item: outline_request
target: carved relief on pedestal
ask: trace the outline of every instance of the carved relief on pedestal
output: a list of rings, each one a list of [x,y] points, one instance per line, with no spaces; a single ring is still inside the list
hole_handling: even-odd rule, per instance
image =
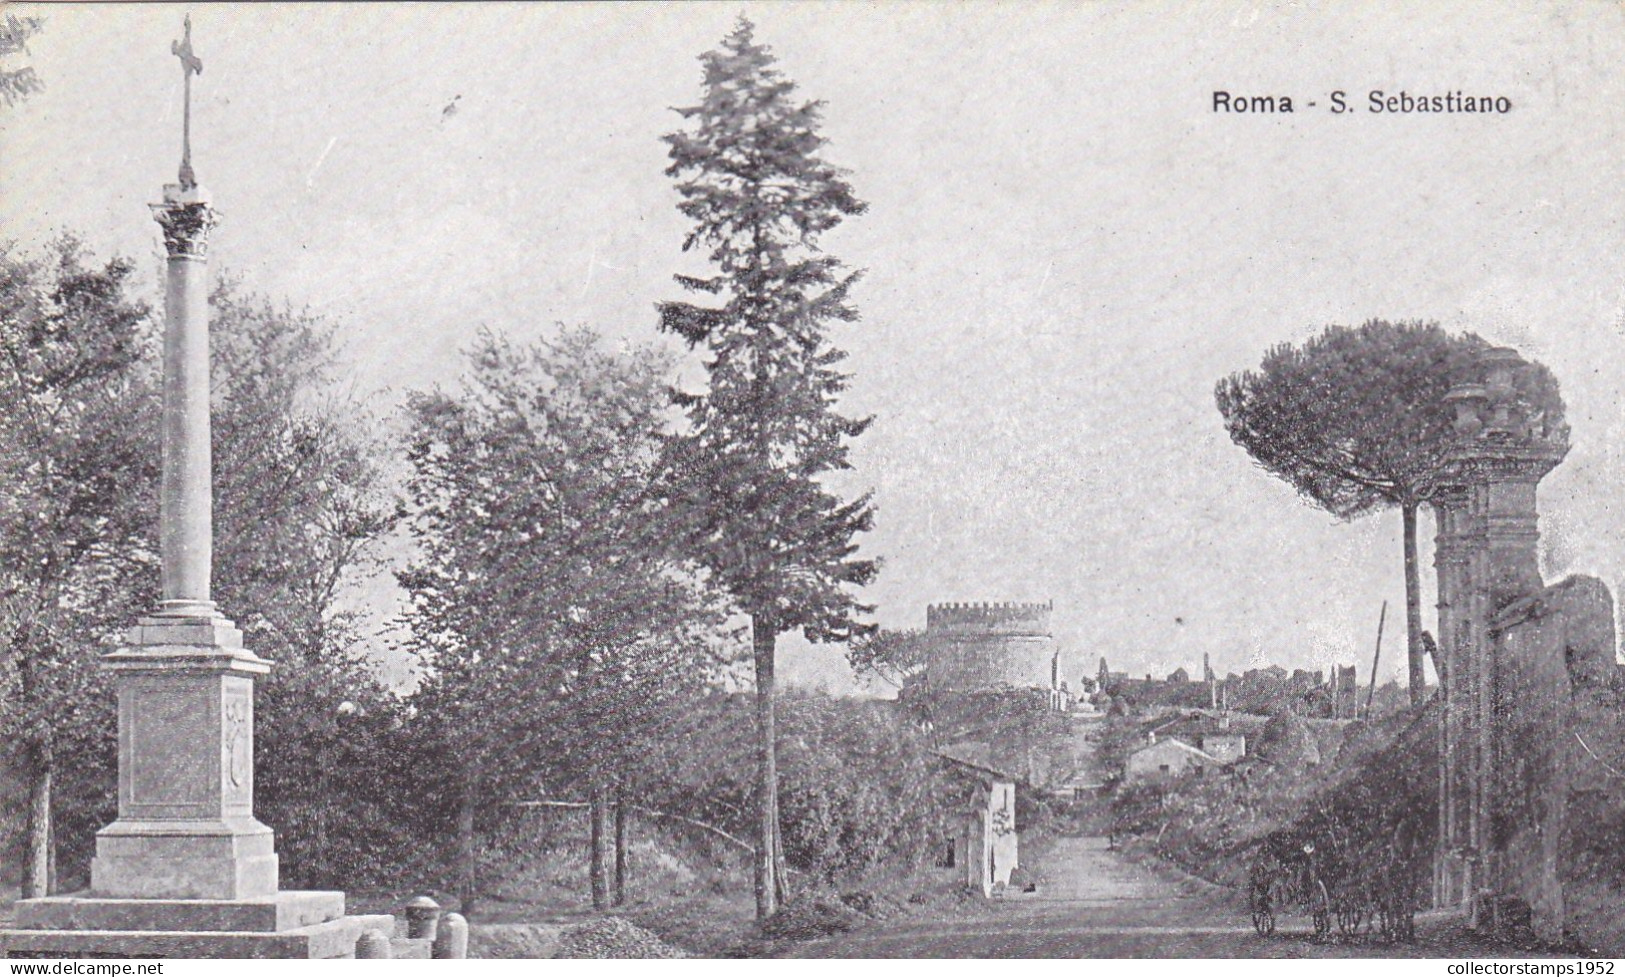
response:
[[[145,687],[131,692],[128,713],[129,802],[138,816],[157,817],[186,816],[192,808],[209,804],[207,752],[200,755],[199,745],[208,743],[208,713],[197,708],[199,698],[192,688]]]
[[[251,728],[252,718],[251,702],[246,695],[237,695],[226,698],[223,712],[222,759],[226,797],[233,800],[247,800],[251,783],[252,761]]]

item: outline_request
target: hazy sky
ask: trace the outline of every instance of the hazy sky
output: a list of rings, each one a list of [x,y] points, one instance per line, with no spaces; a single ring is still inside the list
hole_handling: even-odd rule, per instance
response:
[[[1391,603],[1384,673],[1399,666],[1403,596],[1397,514],[1340,525],[1255,467],[1224,433],[1211,391],[1221,375],[1256,365],[1267,346],[1370,317],[1435,319],[1513,345],[1551,365],[1565,388],[1574,449],[1540,495],[1548,576],[1593,571],[1618,590],[1625,563],[1625,112],[1625,16],[1619,3],[1270,4],[1263,3],[502,5],[14,5],[46,20],[29,54],[46,90],[0,115],[0,229],[29,246],[71,228],[100,253],[138,256],[158,275],[158,232],[146,209],[178,164],[181,72],[169,49],[189,8],[204,74],[194,82],[194,165],[225,216],[210,253],[254,290],[326,313],[341,325],[357,384],[390,406],[408,389],[455,381],[460,349],[481,324],[531,338],[566,320],[656,342],[654,302],[679,295],[670,274],[693,269],[659,139],[701,91],[697,60],[746,11],[805,96],[826,100],[827,151],[872,210],[825,237],[827,249],[868,273],[854,297],[864,319],[837,332],[855,373],[847,408],[879,418],[855,449],[853,488],[876,488],[880,520],[865,549],[887,563],[871,593],[887,626],[921,626],[931,600],[1054,599],[1057,631],[1078,671],[1101,656],[1135,673],[1195,667],[1206,650],[1222,672],[1269,660],[1291,667],[1369,660],[1380,602]],[[1379,115],[1366,112],[1368,90],[1506,96],[1507,115]],[[787,641],[780,670],[795,680],[846,686],[841,654]],[[1215,114],[1213,91],[1292,97],[1295,114]],[[1329,111],[1335,89],[1355,111]]]

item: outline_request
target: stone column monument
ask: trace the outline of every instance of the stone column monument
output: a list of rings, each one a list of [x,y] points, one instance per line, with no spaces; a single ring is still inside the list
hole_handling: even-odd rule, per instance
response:
[[[211,597],[212,497],[207,259],[209,236],[219,216],[192,171],[189,137],[191,77],[203,68],[192,50],[188,17],[185,40],[171,45],[185,72],[186,104],[179,182],[164,186],[162,202],[151,205],[167,246],[163,380],[161,499],[162,603],[130,630],[125,646],[105,656],[118,696],[118,818],[97,834],[89,893],[18,902],[17,929],[0,934],[7,954],[14,956],[350,956],[363,929],[393,932],[392,917],[346,917],[342,892],[280,892],[272,830],[253,817],[253,684],[272,664],[243,647],[241,632],[216,610]]]
[[[209,235],[218,218],[207,191],[196,183],[186,152],[179,183],[165,185],[162,202],[151,206],[168,251],[165,304],[160,521],[163,599],[160,608],[131,629],[126,646],[106,656],[105,665],[114,671],[119,701],[119,819],[98,833],[92,872],[92,891],[109,896],[138,898],[237,899],[271,895],[278,891],[277,860],[272,848],[272,832],[252,815],[253,681],[270,670],[270,663],[243,648],[241,632],[216,611],[210,596],[212,517],[207,251]],[[191,54],[189,40],[181,52],[187,80],[201,65]]]

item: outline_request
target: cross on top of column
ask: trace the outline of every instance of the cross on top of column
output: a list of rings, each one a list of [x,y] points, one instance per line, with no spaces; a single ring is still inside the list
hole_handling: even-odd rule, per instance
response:
[[[179,175],[179,181],[182,189],[190,189],[196,186],[196,179],[191,165],[189,136],[190,120],[190,83],[192,74],[201,74],[203,63],[195,54],[192,47],[190,17],[188,13],[184,21],[184,41],[172,41],[171,52],[180,59],[183,72],[184,98],[183,121],[183,152]]]

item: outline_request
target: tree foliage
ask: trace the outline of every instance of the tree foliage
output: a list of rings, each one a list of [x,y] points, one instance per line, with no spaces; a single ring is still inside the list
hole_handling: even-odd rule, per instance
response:
[[[8,12],[0,20],[0,58],[7,58],[28,51],[27,40],[41,29],[42,21],[37,17],[20,17]],[[43,84],[31,66],[24,65],[19,67],[0,67],[0,100],[8,107],[14,106],[28,96],[43,89]]]
[[[1473,364],[1489,344],[1474,334],[1452,336],[1435,323],[1369,321],[1358,327],[1330,326],[1300,347],[1282,343],[1268,350],[1259,369],[1240,372],[1218,382],[1215,396],[1229,435],[1267,471],[1288,483],[1308,502],[1348,521],[1392,505],[1403,514],[1408,645],[1413,698],[1422,694],[1420,594],[1416,552],[1416,511],[1439,491],[1444,459],[1454,443],[1453,415],[1444,398],[1453,384],[1474,378]],[[1518,393],[1531,414],[1553,429],[1563,424],[1563,405],[1555,380],[1545,367],[1535,364],[1520,375]]]
[[[671,696],[713,676],[722,661],[709,594],[687,565],[657,489],[669,359],[647,348],[616,355],[589,329],[563,329],[556,340],[522,348],[484,332],[470,353],[471,376],[461,395],[419,394],[411,399],[409,522],[419,553],[399,578],[413,600],[408,623],[426,676],[413,698],[425,729],[445,747],[454,782],[445,788],[466,807],[462,832],[475,830],[472,818],[496,818],[502,802],[615,784],[640,746],[648,718]]]
[[[404,839],[363,825],[389,823],[377,814],[395,800],[378,767],[390,765],[402,707],[378,679],[365,645],[377,625],[360,612],[354,596],[383,569],[383,548],[395,525],[397,501],[388,482],[383,442],[373,433],[365,407],[339,380],[337,335],[333,323],[245,292],[240,283],[224,278],[211,293],[211,398],[215,509],[214,599],[245,633],[245,644],[276,665],[258,684],[256,734],[256,803],[258,816],[276,829],[286,877],[303,884],[322,885],[380,877],[389,858],[378,846]]]
[[[1268,350],[1259,369],[1231,375],[1218,383],[1216,398],[1228,432],[1266,470],[1292,485],[1306,500],[1342,519],[1352,519],[1388,506],[1428,501],[1437,489],[1442,462],[1454,441],[1453,416],[1444,398],[1453,384],[1471,378],[1473,363],[1489,345],[1474,333],[1452,336],[1435,323],[1370,321],[1356,328],[1332,326],[1299,347],[1284,343]],[[1520,401],[1552,429],[1562,425],[1564,408],[1554,376],[1538,362],[1518,376]]]
[[[911,688],[924,679],[931,652],[931,640],[925,631],[918,629],[878,629],[851,642],[847,657],[854,672],[860,676],[872,676],[901,691]]]
[[[332,324],[302,311],[278,307],[228,281],[215,289],[211,302],[213,448],[215,458],[217,601],[232,614],[250,639],[307,669],[324,653],[343,655],[353,650],[362,633],[359,611],[336,600],[345,590],[384,568],[380,542],[396,523],[396,499],[387,481],[383,444],[370,434],[369,413],[336,376],[337,338]]]
[[[156,403],[142,360],[152,338],[147,309],[126,293],[132,265],[118,259],[97,267],[73,239],[59,239],[39,257],[24,256],[8,245],[0,254],[0,703],[0,732],[29,795],[24,892],[42,896],[48,886],[53,774],[61,770],[108,774],[104,749],[110,741],[111,698],[94,662],[104,639],[156,594],[150,514],[156,511]],[[92,818],[106,808],[97,804],[84,812]]]
[[[1308,501],[1345,520],[1409,500],[1422,501],[1428,497],[1454,435],[1444,396],[1484,342],[1474,336],[1452,337],[1434,324],[1369,322],[1356,329],[1332,326],[1299,347],[1284,343],[1268,350],[1259,369],[1236,374],[1219,382],[1216,396],[1229,433],[1261,466],[1294,487]]]
[[[836,640],[854,633],[853,612],[864,610],[845,586],[866,584],[875,574],[875,562],[855,558],[855,537],[873,524],[870,495],[844,502],[822,484],[821,476],[849,468],[847,441],[863,433],[871,419],[843,417],[835,406],[849,379],[839,368],[846,356],[827,337],[828,323],[859,318],[848,294],[860,275],[818,248],[820,235],[865,210],[839,169],[819,158],[822,102],[795,100],[795,84],[781,75],[768,48],[755,42],[751,23],[742,18],[719,50],[703,54],[704,96],[699,104],[677,110],[691,127],[665,136],[684,216],[694,222],[683,249],[703,248],[716,271],[707,277],[675,276],[685,290],[721,299],[720,304],[660,303],[660,327],[705,350],[709,387],[704,393],[678,395],[692,422],[692,435],[678,442],[682,499],[707,563],[746,613],[771,619],[779,631],[803,629],[814,639]]]

